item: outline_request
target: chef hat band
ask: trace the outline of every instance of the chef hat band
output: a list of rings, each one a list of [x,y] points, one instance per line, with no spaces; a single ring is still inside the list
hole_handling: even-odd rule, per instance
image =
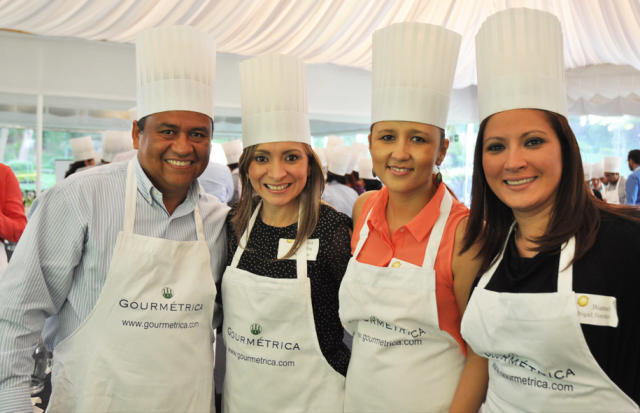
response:
[[[244,148],[261,143],[291,141],[311,144],[311,137],[308,117],[306,79],[304,64],[296,57],[281,55],[265,55],[246,60],[240,63],[240,74],[242,97],[242,120],[243,144]]]
[[[213,119],[214,111],[215,43],[213,38],[188,26],[169,26],[149,29],[139,35],[136,41],[137,97],[137,115],[138,119],[154,113],[177,110],[198,112],[206,115]]]
[[[512,8],[493,14],[483,23],[476,36],[476,51],[478,90],[478,104],[480,119],[483,120],[492,114],[511,109],[526,108],[544,109],[566,116],[567,112],[566,86],[563,56],[563,40],[561,26],[557,17],[547,12],[524,8]]]
[[[442,27],[423,23],[406,22],[393,24],[377,31],[373,34],[373,53],[372,76],[373,80],[372,101],[372,124],[381,121],[413,121],[437,126],[444,129],[446,124],[451,92],[461,40],[461,35]]]

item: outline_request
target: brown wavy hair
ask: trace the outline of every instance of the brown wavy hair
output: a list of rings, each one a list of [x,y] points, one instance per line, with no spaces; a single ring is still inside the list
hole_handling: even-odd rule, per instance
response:
[[[561,148],[562,169],[561,178],[556,193],[550,219],[545,233],[541,236],[531,240],[537,244],[535,251],[542,252],[552,252],[575,235],[576,239],[575,255],[572,262],[581,258],[594,244],[600,225],[601,212],[607,212],[628,220],[640,222],[640,209],[617,205],[608,204],[597,199],[585,186],[583,167],[577,140],[566,118],[556,113],[540,109],[558,137]],[[497,197],[487,183],[482,164],[484,131],[490,116],[481,121],[475,146],[470,211],[462,252],[467,251],[475,242],[479,243],[478,257],[482,259],[482,271],[487,270],[498,255],[508,235],[509,229],[514,219],[513,211]]]
[[[320,161],[310,145],[303,144],[305,153],[308,158],[310,173],[303,191],[298,195],[301,214],[295,240],[290,250],[282,259],[286,259],[294,255],[300,247],[312,234],[318,224],[321,197],[324,187],[324,179]],[[244,148],[239,160],[239,172],[242,183],[242,191],[236,209],[235,214],[231,220],[234,232],[240,245],[242,236],[249,223],[252,214],[260,199],[250,182],[248,176],[248,169],[254,157],[258,144]]]

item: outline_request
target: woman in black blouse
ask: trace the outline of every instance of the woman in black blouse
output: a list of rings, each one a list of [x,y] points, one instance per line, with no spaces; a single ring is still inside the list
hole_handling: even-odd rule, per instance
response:
[[[240,67],[243,92],[243,151],[238,165],[243,184],[240,200],[228,217],[228,265],[222,280],[222,298],[224,314],[223,334],[227,350],[223,403],[225,412],[266,411],[342,411],[345,375],[351,353],[342,341],[343,331],[338,315],[338,290],[350,256],[350,218],[319,202],[324,183],[321,165],[311,146],[308,126],[302,62],[288,56],[263,56],[243,62]],[[283,96],[288,90],[293,96]],[[280,108],[274,114],[272,107]]]
[[[586,189],[578,144],[566,118],[560,25],[554,15],[530,9],[511,9],[489,17],[477,35],[479,107],[482,120],[475,148],[471,212],[464,247],[478,246],[483,270],[471,297],[462,322],[462,335],[473,350],[468,356],[488,361],[488,390],[486,377],[458,384],[458,401],[487,393],[482,412],[520,411],[525,412],[568,412],[639,411],[640,393],[640,329],[638,325],[640,305],[635,293],[640,289],[637,264],[640,253],[640,210],[608,205],[598,200]],[[491,79],[490,65],[499,66],[508,80]],[[500,50],[508,42],[516,46],[516,50]],[[531,52],[551,48],[551,55]],[[533,68],[533,72],[522,73],[524,67]],[[505,54],[496,56],[492,49]]]

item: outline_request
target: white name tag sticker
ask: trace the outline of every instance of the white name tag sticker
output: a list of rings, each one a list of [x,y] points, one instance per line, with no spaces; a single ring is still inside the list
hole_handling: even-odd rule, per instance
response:
[[[307,253],[307,261],[316,261],[319,248],[319,239],[307,239],[306,243]],[[283,239],[279,239],[278,251],[277,255],[278,259],[282,259],[290,250],[294,243],[294,239]],[[295,259],[297,254],[295,254],[287,259]]]
[[[615,297],[592,294],[587,294],[575,293],[576,304],[578,315],[578,319],[581,324],[586,324],[602,326],[617,327],[618,325],[617,306]]]

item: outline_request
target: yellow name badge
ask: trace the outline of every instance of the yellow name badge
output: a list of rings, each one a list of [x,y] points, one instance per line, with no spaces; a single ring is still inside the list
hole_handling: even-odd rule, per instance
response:
[[[584,324],[597,325],[601,326],[618,327],[617,305],[615,297],[592,294],[587,294],[575,293],[575,296],[579,323]]]
[[[319,248],[319,239],[307,239],[306,243],[307,251],[307,260],[312,261],[316,261]],[[294,239],[279,239],[278,252],[277,256],[279,260],[286,255],[290,250],[294,243]],[[295,254],[287,259],[295,259],[297,254]]]

